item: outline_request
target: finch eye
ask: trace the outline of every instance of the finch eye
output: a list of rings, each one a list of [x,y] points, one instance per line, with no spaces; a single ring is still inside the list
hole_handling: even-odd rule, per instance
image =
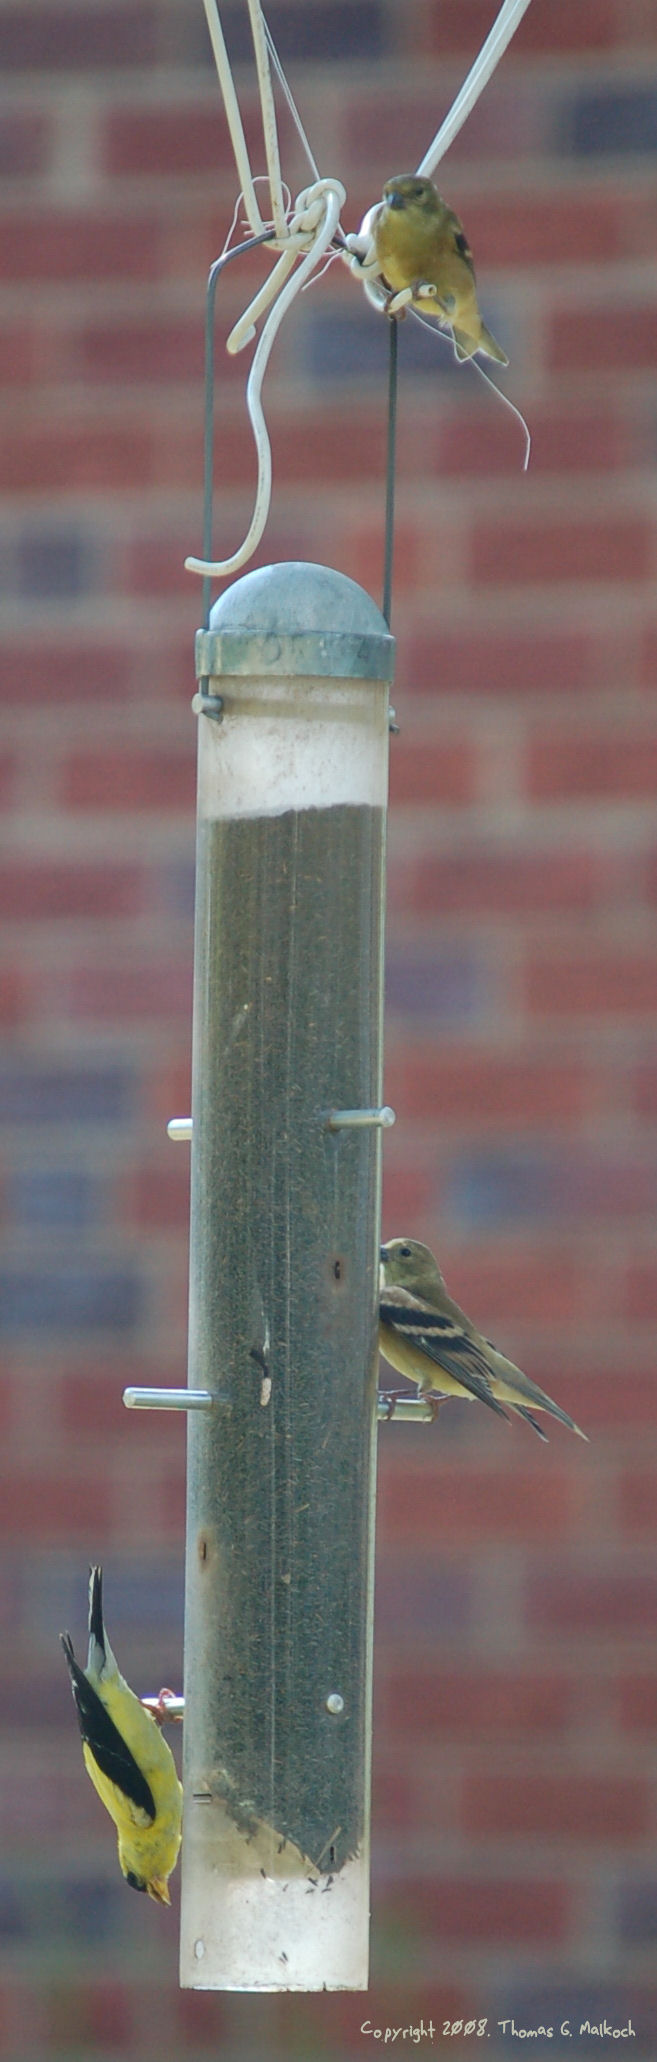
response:
[[[411,1258],[411,1249],[409,1245],[402,1245],[399,1250],[400,1252],[400,1257],[407,1258]]]

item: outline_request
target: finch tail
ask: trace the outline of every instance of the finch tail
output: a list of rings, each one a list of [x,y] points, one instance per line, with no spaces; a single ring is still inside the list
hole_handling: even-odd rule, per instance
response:
[[[480,347],[480,343],[475,337],[456,327],[452,326],[452,334],[454,342],[456,356],[459,361],[464,361],[474,355]]]
[[[505,366],[509,364],[508,356],[497,342],[485,324],[481,322],[480,338],[474,348],[484,352],[488,357]]]
[[[519,1415],[528,1423],[543,1442],[547,1443],[547,1435],[542,1427],[527,1409],[521,1405],[513,1406],[515,1413]]]
[[[588,1436],[576,1423],[569,1414],[558,1405],[535,1385],[528,1382],[527,1391],[522,1391],[529,1394],[530,1400],[537,1408],[544,1410],[546,1414],[562,1424],[588,1443]],[[524,1406],[523,1415],[528,1416],[528,1411]]]
[[[89,1617],[88,1621],[89,1641],[89,1652],[87,1666],[93,1668],[94,1675],[99,1675],[106,1661],[106,1640],[103,1616],[102,1595],[102,1567],[95,1565],[90,1568],[89,1589]]]
[[[60,1640],[66,1660],[74,1693],[76,1683],[80,1676],[81,1672],[75,1658],[71,1637],[69,1633],[61,1633]]]

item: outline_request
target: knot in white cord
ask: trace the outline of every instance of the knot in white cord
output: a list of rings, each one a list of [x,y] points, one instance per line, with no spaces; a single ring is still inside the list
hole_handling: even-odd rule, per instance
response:
[[[257,547],[268,517],[271,494],[271,450],[261,399],[262,382],[274,340],[287,309],[331,243],[339,221],[340,210],[346,199],[345,188],[339,180],[327,177],[300,195],[295,210],[303,213],[306,203],[312,208],[316,199],[321,210],[315,230],[305,232],[310,238],[310,244],[293,274],[288,276],[298,257],[293,241],[288,240],[270,278],[235,327],[227,343],[227,348],[239,349],[247,339],[256,315],[278,293],[256,345],[246,389],[247,407],[255,440],[258,460],[258,481],[252,521],[241,547],[228,560],[210,563],[190,556],[185,561],[185,568],[206,577],[224,578],[245,564]]]
[[[346,192],[340,181],[331,177],[316,181],[297,196],[289,226],[289,237],[302,245],[310,245],[325,216],[328,196],[338,197],[338,211],[345,204]]]

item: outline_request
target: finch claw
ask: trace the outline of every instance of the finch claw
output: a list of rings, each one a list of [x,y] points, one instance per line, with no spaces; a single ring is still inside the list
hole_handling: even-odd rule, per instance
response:
[[[156,1723],[161,1726],[168,1720],[168,1703],[175,1698],[176,1693],[164,1686],[160,1691],[157,1700],[150,1706],[151,1714]]]
[[[396,1406],[402,1392],[387,1391],[385,1398],[387,1407],[385,1414],[385,1422],[390,1422],[395,1413]]]

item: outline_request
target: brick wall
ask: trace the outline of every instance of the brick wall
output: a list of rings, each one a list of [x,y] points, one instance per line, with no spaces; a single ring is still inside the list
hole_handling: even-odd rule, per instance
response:
[[[525,477],[519,427],[437,341],[402,330],[396,624],[401,737],[393,746],[386,1093],[400,1120],[386,1144],[385,1231],[420,1234],[438,1247],[452,1291],[591,1432],[589,1449],[556,1430],[543,1450],[526,1430],[453,1405],[433,1433],[392,1427],[381,1432],[375,1735],[373,1987],[369,1998],[255,2000],[178,1994],[176,1921],[123,1891],[108,1830],[83,1774],[57,1631],[82,1639],[88,1558],[106,1560],[110,1627],[127,1674],[144,1690],[180,1680],[184,1433],[178,1422],[128,1419],[119,1404],[123,1382],[180,1381],[185,1366],[187,1165],[163,1125],[188,1105],[194,776],[192,645],[201,599],[182,559],[200,546],[203,283],[231,216],[236,187],[198,0],[19,0],[1,5],[0,252],[2,699],[2,1306],[0,2058],[351,2056],[370,2052],[359,2026],[514,2017],[518,2026],[633,2018],[635,2058],[657,2051],[657,1382],[655,1369],[657,744],[656,239],[657,5],[649,0],[534,0],[512,50],[439,175],[474,243],[484,312],[512,359],[503,383],[531,420],[534,454]],[[297,304],[274,354],[269,386],[276,483],[261,561],[302,554],[338,566],[380,594],[384,389],[383,328],[337,266]],[[344,178],[352,227],[389,173],[417,162],[491,21],[494,0],[272,0],[271,15],[321,167]],[[242,412],[242,366],[220,360],[216,549],[234,548],[250,512],[254,462]],[[222,289],[226,325],[245,298],[245,270]],[[235,53],[246,53],[244,4],[228,9]],[[286,128],[286,167],[293,187],[306,175]],[[518,2045],[492,2033],[488,2062]]]

